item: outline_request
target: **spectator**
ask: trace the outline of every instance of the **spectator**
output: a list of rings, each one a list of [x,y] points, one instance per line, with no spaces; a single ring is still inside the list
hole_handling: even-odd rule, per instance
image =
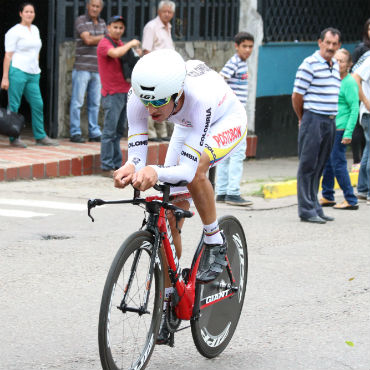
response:
[[[85,139],[82,136],[80,122],[80,114],[86,92],[87,92],[88,133],[90,142],[101,142],[101,131],[98,122],[101,94],[101,84],[98,71],[97,58],[97,45],[106,32],[106,25],[104,20],[99,17],[103,7],[103,0],[89,0],[87,4],[87,14],[79,16],[75,22],[76,44],[76,51],[74,67],[72,73],[72,92],[70,108],[70,141],[77,143],[84,143]]]
[[[361,102],[360,107],[360,123],[363,128],[366,142],[361,161],[357,187],[358,192],[357,197],[362,200],[367,199],[367,204],[370,204],[370,158],[369,154],[370,146],[370,57],[368,57],[354,73],[353,76],[357,82],[360,88],[360,98]]]
[[[340,31],[334,28],[327,28],[322,31],[318,42],[319,50],[309,57],[305,59],[298,69],[296,76],[292,98],[292,104],[299,121],[298,148],[299,162],[297,180],[298,213],[301,221],[322,224],[335,219],[325,215],[317,198],[320,178],[325,164],[330,155],[333,144],[335,132],[335,118],[338,108],[338,98],[340,87],[340,78],[338,62],[332,58],[341,45],[341,36]]]
[[[50,139],[46,134],[44,127],[43,104],[39,83],[40,78],[39,55],[42,44],[38,28],[32,24],[35,18],[35,9],[33,4],[29,2],[25,2],[20,7],[19,15],[21,19],[20,23],[12,27],[5,35],[5,54],[3,66],[3,75],[0,88],[8,90],[9,109],[13,112],[18,112],[23,94],[30,105],[31,111],[32,129],[37,145],[53,146],[59,145],[57,141]],[[19,138],[10,138],[10,145],[16,147],[25,148],[28,146]]]
[[[336,130],[335,139],[332,151],[324,169],[322,185],[322,193],[323,197],[320,201],[321,206],[333,206],[337,209],[350,210],[354,210],[358,209],[358,202],[353,190],[347,168],[346,151],[347,145],[351,143],[352,133],[356,123],[359,111],[359,100],[358,87],[356,82],[349,72],[352,62],[350,53],[345,49],[341,49],[336,52],[335,57],[339,65],[340,76],[342,81],[341,83],[338,101],[338,114],[336,117]],[[336,178],[343,192],[345,200],[342,203],[335,205],[334,196],[334,181]]]
[[[358,118],[355,128],[353,132],[351,146],[353,158],[352,172],[359,172],[360,164],[362,155],[365,145],[365,139],[363,129],[359,122]],[[353,63],[355,66],[353,72],[361,64],[366,57],[370,55],[370,17],[365,23],[363,31],[363,42],[357,45],[352,55]]]
[[[219,164],[217,169],[216,188],[216,202],[220,203],[225,202],[232,205],[241,206],[248,206],[253,204],[253,202],[242,198],[240,194],[240,186],[243,170],[243,162],[246,156],[246,140],[243,140],[241,144],[234,151],[230,156]],[[248,69],[247,60],[253,51],[254,41],[254,37],[250,33],[244,32],[240,32],[235,37],[235,44],[236,54],[227,61],[220,73],[234,92],[245,108],[248,96]]]
[[[120,140],[123,135],[124,124],[126,115],[126,108],[127,94],[131,86],[124,78],[121,61],[121,57],[128,52],[130,48],[139,46],[140,42],[134,39],[125,44],[120,39],[124,32],[125,28],[123,17],[119,16],[114,16],[109,20],[107,28],[108,34],[99,43],[97,49],[98,67],[102,85],[101,93],[102,95],[102,104],[104,111],[104,123],[101,144],[101,161],[102,175],[108,177],[112,177],[114,170],[122,166],[122,153],[120,147]]]
[[[171,34],[171,29],[172,27],[170,23],[175,13],[175,3],[172,1],[160,1],[158,7],[158,16],[146,24],[143,31],[142,47],[144,54],[160,49],[174,49],[174,46]],[[148,119],[148,140],[160,142],[161,140],[169,141],[171,135],[173,130],[173,124],[167,121],[161,122],[155,122],[150,116]]]

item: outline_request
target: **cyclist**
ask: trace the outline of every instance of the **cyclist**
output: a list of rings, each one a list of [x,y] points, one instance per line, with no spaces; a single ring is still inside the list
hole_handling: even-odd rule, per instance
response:
[[[199,60],[184,61],[180,54],[173,50],[163,49],[148,54],[139,60],[133,71],[131,80],[132,86],[128,96],[127,110],[129,130],[128,136],[128,160],[121,168],[114,172],[114,187],[123,188],[130,184],[142,191],[149,189],[158,181],[173,183],[187,180],[187,186],[203,224],[205,249],[197,275],[197,281],[206,283],[215,279],[225,266],[226,241],[218,226],[214,193],[212,186],[207,176],[208,169],[227,157],[240,142],[246,139],[247,127],[247,119],[245,109],[221,76]],[[149,114],[155,122],[170,121],[174,123],[174,129],[163,166],[153,165],[146,166],[148,142],[147,119]],[[181,241],[179,233],[174,226],[175,222],[173,215],[168,215],[171,229],[178,256],[181,256]],[[186,201],[181,207],[187,209],[191,206]],[[165,285],[170,287],[168,278]]]

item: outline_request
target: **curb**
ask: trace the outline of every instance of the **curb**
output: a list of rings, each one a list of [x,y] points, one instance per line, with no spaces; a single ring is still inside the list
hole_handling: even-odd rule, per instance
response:
[[[12,155],[15,159],[10,160],[4,166],[0,168],[0,182],[7,181],[41,179],[70,176],[77,176],[97,174],[101,174],[100,161],[100,144],[91,149],[86,145],[83,149],[75,147],[73,148],[62,145],[58,147],[31,148],[23,149],[18,149],[17,156]],[[147,164],[160,164],[164,163],[168,143],[150,143],[148,147]],[[121,142],[121,148],[123,161],[127,161],[127,142]],[[43,150],[43,155],[35,154],[37,150]],[[76,148],[79,153],[74,154]],[[87,153],[82,153],[84,148]],[[22,159],[17,161],[18,157]]]
[[[297,180],[291,180],[283,182],[269,183],[262,185],[262,189],[263,195],[265,199],[275,199],[289,196],[297,194]],[[356,186],[358,181],[358,172],[350,172],[349,174],[352,186]],[[336,179],[335,181],[334,189],[340,189],[339,185]],[[319,190],[321,190],[321,185],[322,179],[321,177]]]

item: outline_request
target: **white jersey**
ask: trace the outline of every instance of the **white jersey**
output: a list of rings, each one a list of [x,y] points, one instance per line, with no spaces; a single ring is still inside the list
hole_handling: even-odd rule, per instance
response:
[[[168,149],[164,166],[152,165],[157,172],[159,181],[173,183],[183,181],[192,182],[202,154],[206,150],[210,158],[211,165],[225,157],[241,140],[245,139],[247,119],[245,109],[231,89],[220,75],[200,61],[196,60],[186,62],[187,73],[184,84],[184,91],[185,97],[183,107],[176,113],[167,119],[174,123],[174,131]],[[129,128],[128,149],[128,162],[134,164],[137,171],[146,165],[148,143],[147,122],[149,113],[144,105],[131,89],[129,93],[127,111]],[[217,127],[217,132],[213,129]]]

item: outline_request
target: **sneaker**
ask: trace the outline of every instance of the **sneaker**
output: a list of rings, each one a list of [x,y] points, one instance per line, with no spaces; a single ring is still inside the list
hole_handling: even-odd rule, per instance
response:
[[[12,141],[10,141],[10,145],[14,147],[21,148],[27,148],[27,145],[22,141],[20,140],[22,139],[17,138]]]
[[[355,163],[357,164],[353,164],[351,168],[351,172],[358,173],[360,169],[360,165],[362,164],[358,163]]]
[[[225,201],[226,194],[219,194],[221,195],[217,195],[216,198],[216,202],[219,203],[224,203]]]
[[[84,138],[81,135],[77,134],[79,135],[75,135],[70,138],[70,141],[76,143],[84,143],[86,142]]]
[[[148,141],[157,142],[162,142],[162,139],[161,138],[153,137],[154,138],[149,138]]]
[[[50,138],[47,136],[43,137],[45,138],[40,139],[36,139],[36,145],[47,146],[58,146],[59,144],[59,142]]]
[[[115,171],[112,169],[106,170],[102,169],[101,174],[104,178],[105,177],[113,178],[113,175]]]
[[[367,194],[365,193],[358,192],[356,195],[356,197],[360,200],[367,200]]]
[[[89,142],[101,142],[101,136],[97,136],[99,137],[89,138]]]
[[[168,343],[169,341],[170,332],[167,326],[166,317],[166,311],[163,311],[162,316],[161,324],[160,326],[159,333],[156,340],[156,344],[160,345],[164,345]]]
[[[323,207],[331,207],[335,205],[337,203],[333,200],[334,201],[330,200],[326,199],[327,198],[322,197],[319,201],[320,205]]]
[[[349,204],[345,199],[342,203],[338,204],[333,207],[334,209],[347,210],[356,210],[360,207],[359,206],[358,204],[353,205]]]
[[[248,206],[253,205],[253,202],[249,200],[247,200],[243,198],[239,195],[226,195],[225,200],[226,203],[229,204],[237,206]]]
[[[223,245],[217,245],[213,244],[211,245],[205,244],[205,245],[197,273],[196,278],[198,282],[207,283],[215,280],[222,271],[225,266],[227,266],[227,262],[225,258],[227,249],[227,244],[225,236],[221,233],[223,240]]]

